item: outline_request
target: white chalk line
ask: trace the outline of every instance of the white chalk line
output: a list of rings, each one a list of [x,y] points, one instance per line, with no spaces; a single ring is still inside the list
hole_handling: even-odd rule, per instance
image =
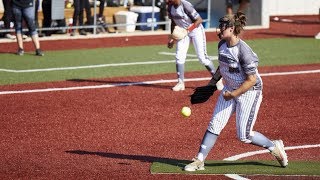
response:
[[[160,84],[163,83],[172,83],[177,81],[176,79],[172,79],[170,80],[156,80],[152,81],[136,82],[125,83],[105,84],[103,85],[85,86],[65,87],[61,88],[57,88],[37,89],[24,90],[10,91],[0,91],[0,95],[17,94],[35,93],[42,92],[64,91],[80,90],[91,89],[93,89],[110,88],[123,86],[142,85]],[[275,76],[292,75],[301,74],[316,73],[320,73],[320,69],[318,70],[301,71],[287,72],[267,73],[263,73],[259,75],[263,76]],[[203,81],[207,81],[211,79],[211,77],[205,77],[201,78],[191,78],[185,79],[186,82]]]
[[[256,151],[253,151],[240,154],[236,155],[223,159],[223,160],[228,161],[234,161],[247,157],[253,156],[255,155],[268,153],[271,151],[267,150],[260,150]],[[303,145],[297,146],[285,147],[285,150],[305,149],[310,148],[319,148],[320,146],[320,144],[317,144],[313,145]],[[237,174],[226,174],[224,175],[230,178],[233,179],[249,180],[248,179],[241,176]]]
[[[123,63],[117,63],[105,64],[91,65],[83,66],[63,67],[52,68],[34,69],[26,69],[22,70],[10,69],[0,69],[0,71],[5,72],[16,73],[20,73],[39,72],[60,71],[69,70],[88,69],[96,68],[109,67],[129,66],[136,65],[143,65],[158,64],[173,63],[176,61],[174,60],[163,60],[159,61],[145,61],[141,62]],[[159,54],[166,55],[170,55],[170,56],[174,55],[174,53],[164,52],[159,52]],[[192,59],[188,59],[185,61],[190,62],[200,61],[196,58]],[[210,60],[216,60],[219,58],[216,56],[208,56],[212,59]],[[196,55],[188,54],[186,55],[189,57],[197,57]]]
[[[104,64],[93,65],[83,66],[66,67],[56,68],[32,69],[19,70],[11,69],[0,69],[0,71],[6,72],[17,73],[37,72],[41,72],[58,71],[70,70],[87,69],[95,68],[108,67],[115,67],[124,66],[141,65],[160,64],[169,63],[173,63],[176,61],[174,60],[165,60],[163,61],[151,61],[141,62],[123,63]],[[192,61],[199,61],[196,59],[189,59],[185,61],[187,61],[191,62]]]

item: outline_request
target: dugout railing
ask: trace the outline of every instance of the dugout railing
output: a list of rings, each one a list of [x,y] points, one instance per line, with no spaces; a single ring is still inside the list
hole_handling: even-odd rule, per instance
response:
[[[66,33],[73,29],[91,29],[93,34],[97,34],[97,29],[100,28],[106,28],[104,29],[113,28],[136,25],[134,26],[147,26],[151,27],[149,31],[155,31],[154,26],[165,25],[167,28],[163,30],[169,31],[171,21],[167,17],[165,21],[155,20],[155,13],[152,9],[152,16],[151,21],[145,22],[137,22],[133,24],[121,23],[115,23],[117,22],[102,24],[104,25],[98,24],[96,15],[98,12],[97,0],[92,0],[93,8],[93,25],[75,26],[69,26],[68,21],[65,17],[65,7],[64,0],[54,0],[52,6],[52,15],[51,13],[52,20],[64,19],[66,21],[65,26],[55,27],[43,27],[40,22],[38,30],[42,32],[45,31],[62,30]],[[221,0],[189,0],[199,12],[203,19],[203,24],[206,29],[215,28],[217,25],[218,17],[224,16],[225,6],[225,1]],[[248,8],[249,16],[249,25],[252,25],[256,27],[268,27],[269,24],[263,26],[262,12],[263,0],[250,1],[252,5]],[[149,0],[149,6],[156,7],[157,0]],[[13,28],[9,29],[5,29],[1,28],[0,33],[10,32],[14,32]],[[127,4],[120,4],[118,5],[129,7]],[[250,22],[250,20],[255,20],[255,22]],[[24,31],[28,31],[25,28]],[[128,2],[127,0],[123,2]]]

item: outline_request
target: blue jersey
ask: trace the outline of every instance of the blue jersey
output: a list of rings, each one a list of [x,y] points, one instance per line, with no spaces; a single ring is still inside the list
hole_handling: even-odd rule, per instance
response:
[[[263,86],[262,80],[259,74],[257,69],[259,60],[258,57],[252,50],[243,40],[239,40],[239,41],[235,46],[229,47],[228,46],[225,40],[220,41],[218,46],[219,60],[220,72],[225,82],[225,86],[231,90],[237,89],[243,84],[246,79],[247,75],[256,74],[257,78],[256,84],[254,85],[254,89],[262,89],[262,84]]]

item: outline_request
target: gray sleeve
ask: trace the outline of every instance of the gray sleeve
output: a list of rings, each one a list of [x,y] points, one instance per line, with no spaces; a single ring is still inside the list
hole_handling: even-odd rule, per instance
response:
[[[199,13],[196,11],[191,3],[186,1],[181,1],[181,3],[183,3],[184,10],[185,12],[193,22],[199,17],[200,17]]]
[[[239,59],[241,66],[246,74],[251,75],[256,73],[256,70],[258,66],[258,62],[259,60],[257,56],[247,44],[243,42],[240,43],[239,52]]]

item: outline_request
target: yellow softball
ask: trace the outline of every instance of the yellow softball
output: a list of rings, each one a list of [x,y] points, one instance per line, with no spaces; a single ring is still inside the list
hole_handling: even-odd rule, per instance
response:
[[[191,109],[189,107],[185,106],[181,109],[181,114],[185,117],[189,117],[191,114]]]

